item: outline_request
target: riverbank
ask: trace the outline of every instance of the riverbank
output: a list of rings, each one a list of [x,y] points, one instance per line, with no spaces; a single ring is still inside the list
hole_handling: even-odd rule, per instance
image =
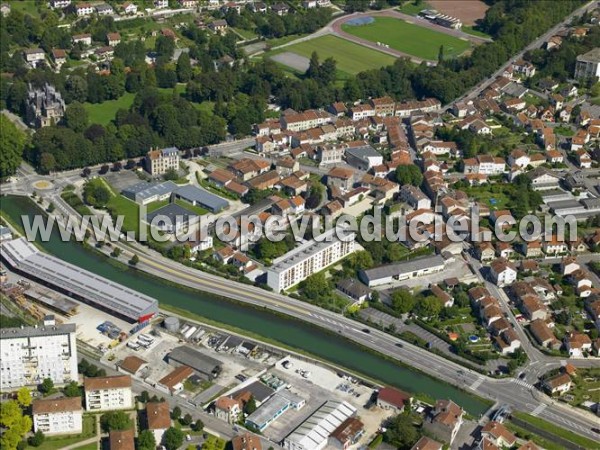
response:
[[[108,265],[106,257],[75,242],[63,242],[55,232],[49,242],[38,242],[44,250],[64,260],[158,299],[160,303],[214,322],[226,328],[233,327],[248,335],[258,336],[267,342],[275,342],[283,347],[306,352],[320,360],[326,361],[368,378],[412,392],[425,394],[431,398],[450,398],[476,417],[488,408],[488,402],[423,373],[401,366],[399,362],[387,356],[365,350],[342,337],[306,323],[289,319],[262,308],[253,308],[222,298],[172,285],[167,282],[149,277],[130,267],[120,266],[113,260]],[[39,214],[38,206],[26,197],[2,197],[2,210],[14,222],[20,222],[21,216]]]

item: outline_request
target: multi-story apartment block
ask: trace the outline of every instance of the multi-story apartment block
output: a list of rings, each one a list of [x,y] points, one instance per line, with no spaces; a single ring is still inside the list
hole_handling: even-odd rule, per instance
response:
[[[152,175],[164,175],[169,169],[178,170],[180,161],[179,154],[179,150],[175,147],[169,147],[169,148],[150,150],[147,154],[145,160],[146,170]]]
[[[374,112],[376,116],[393,116],[395,111],[395,101],[391,97],[387,96],[386,97],[376,98],[369,100],[370,105],[374,108]]]
[[[585,54],[577,56],[575,71],[575,79],[587,79],[589,78],[597,80],[600,79],[600,48],[594,48],[594,49]]]
[[[132,387],[131,377],[128,375],[119,375],[106,377],[86,378],[84,380],[85,402],[87,411],[101,411],[125,409],[130,409],[133,405]]]
[[[40,431],[47,435],[72,434],[77,434],[82,432],[82,410],[81,397],[63,397],[63,398],[35,400],[32,404],[32,411],[34,431]]]
[[[267,269],[267,283],[276,293],[287,289],[345,257],[355,251],[355,237],[353,233],[347,232],[347,238],[340,240],[336,234],[336,229],[334,228],[319,236],[319,241],[311,240],[301,245],[274,261],[272,266]]]
[[[327,164],[340,163],[343,159],[346,149],[346,145],[334,144],[325,144],[317,146],[317,158],[321,164]]]
[[[38,128],[55,124],[60,121],[64,114],[66,106],[60,92],[52,86],[46,83],[42,89],[34,89],[30,84],[29,87],[26,108],[26,119],[28,123]]]
[[[286,114],[281,117],[280,121],[282,129],[298,132],[303,131],[323,125],[332,122],[332,116],[324,111],[318,110],[308,110],[302,113],[298,113]]]
[[[51,325],[42,327],[8,328],[0,330],[0,387],[3,391],[10,390],[26,386],[35,386],[39,384],[46,378],[52,379],[55,384],[61,384],[69,382],[78,378],[77,366],[76,327],[73,323],[64,325]]]

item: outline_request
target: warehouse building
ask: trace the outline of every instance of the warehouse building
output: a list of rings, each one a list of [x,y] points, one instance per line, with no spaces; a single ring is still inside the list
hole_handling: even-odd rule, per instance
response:
[[[0,388],[3,392],[26,386],[37,386],[46,378],[50,378],[56,385],[78,380],[76,337],[76,324],[65,324],[39,327],[5,328],[0,330]]]
[[[203,189],[191,185],[187,185],[180,188],[175,191],[175,197],[183,200],[195,206],[199,206],[208,210],[214,213],[217,213],[225,209],[229,206],[228,202],[222,198]]]
[[[148,320],[158,312],[158,301],[134,290],[71,264],[51,255],[42,252],[32,243],[23,238],[19,238],[8,242],[4,242],[0,251],[0,257],[16,271],[41,283],[49,286],[71,297],[91,305],[110,314],[120,317],[129,322],[143,322]]]
[[[163,182],[154,182],[150,183],[146,182],[140,182],[130,186],[122,190],[121,194],[127,198],[141,205],[146,205],[153,202],[169,199],[172,193],[173,192],[178,189],[178,185],[171,181],[167,181]]]
[[[401,281],[428,275],[442,271],[445,266],[445,261],[443,257],[439,255],[434,255],[417,258],[403,262],[386,265],[366,270],[359,271],[359,277],[367,286],[372,287],[388,284],[394,281]]]
[[[342,402],[330,400],[326,402],[310,416],[283,441],[283,448],[290,450],[320,450],[326,447],[330,436],[341,424],[349,418],[355,416],[357,411],[354,407],[347,402]]]
[[[246,418],[246,425],[256,429],[262,432],[281,415],[290,409],[300,410],[305,404],[305,400],[292,392],[285,390],[276,393],[267,400],[255,411]]]
[[[273,265],[267,269],[267,283],[276,293],[285,290],[338,261],[355,251],[355,237],[354,233],[349,233],[349,238],[342,241],[337,237],[335,228],[324,233],[320,237],[320,241],[312,240],[305,243],[273,261]]]
[[[183,365],[191,367],[197,374],[209,380],[217,378],[222,370],[222,362],[216,359],[202,353],[190,347],[185,346],[181,346],[172,350],[168,355],[168,363],[177,367]]]

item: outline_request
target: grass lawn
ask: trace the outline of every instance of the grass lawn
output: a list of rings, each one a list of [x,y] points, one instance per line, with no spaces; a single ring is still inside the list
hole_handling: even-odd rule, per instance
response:
[[[466,33],[475,36],[485,38],[491,38],[491,36],[484,32],[475,29],[471,26],[463,25],[460,30]]]
[[[90,444],[84,445],[80,447],[76,447],[76,449],[74,450],[97,450],[98,446],[96,443],[94,443]]]
[[[492,185],[487,185],[465,188],[464,190],[469,196],[474,198],[478,201],[490,207],[491,210],[498,210],[509,209],[511,205],[511,200],[509,196],[509,192],[511,188],[511,185],[501,184],[490,184]]]
[[[38,18],[40,17],[40,13],[37,6],[35,1],[29,0],[21,0],[17,1],[13,1],[9,2],[11,7],[11,10],[15,11],[19,11],[23,13],[28,14],[34,17]],[[44,7],[43,9],[47,11],[48,9]]]
[[[123,96],[116,100],[111,100],[96,104],[86,103],[84,104],[89,116],[89,122],[103,125],[107,125],[113,120],[118,109],[129,109],[133,102],[135,97],[135,93],[125,93]]]
[[[276,38],[268,39],[264,42],[271,48],[276,47],[287,43],[297,39],[300,38],[307,36],[307,34],[297,34],[293,35],[290,35],[279,38]]]
[[[224,450],[226,445],[226,441],[213,435],[209,435],[205,441],[202,446],[202,449],[209,450]]]
[[[562,450],[563,447],[555,443],[541,437],[513,424],[514,423],[506,422],[505,424],[508,429],[518,437],[528,440],[530,440],[547,450]]]
[[[113,217],[118,216],[124,216],[122,229],[125,231],[132,231],[136,233],[136,237],[139,233],[139,205],[131,200],[121,195],[114,195],[109,201],[107,205],[108,209],[110,210]]]
[[[416,16],[421,11],[426,9],[430,9],[430,6],[425,2],[420,2],[410,1],[405,3],[401,6],[396,9],[405,14]]]
[[[567,126],[559,126],[554,128],[554,130],[555,134],[564,136],[569,137],[573,136],[575,134],[573,130]]]
[[[247,30],[239,28],[234,28],[235,32],[240,35],[246,40],[252,40],[257,38],[257,37],[256,33],[251,30]]]
[[[42,445],[36,448],[42,450],[57,450],[77,443],[78,442],[86,440],[96,435],[96,418],[92,415],[83,415],[83,430],[81,434],[73,436],[57,437],[46,437]],[[87,444],[86,446],[81,448],[87,448]],[[93,448],[96,448],[95,443]]]
[[[517,418],[532,425],[537,428],[544,431],[567,440],[573,443],[588,449],[597,448],[597,443],[591,440],[572,432],[559,427],[540,418],[532,416],[528,414],[520,412],[513,412],[513,415]]]
[[[440,46],[444,46],[445,58],[458,56],[470,48],[470,42],[397,19],[389,17],[376,17],[374,22],[366,25],[355,26],[344,24],[341,28],[346,32],[358,37],[374,42],[382,42],[399,51],[421,58],[429,60],[437,60]]]
[[[327,35],[307,41],[299,43],[277,50],[277,53],[288,52],[292,52],[305,57],[310,58],[313,51],[317,51],[320,59],[322,61],[329,57],[335,58],[337,65],[337,70],[343,74],[348,74],[353,75],[362,71],[373,69],[393,64],[395,60],[394,57],[345,40],[335,36]]]
[[[200,215],[204,215],[208,213],[208,210],[196,205],[192,205],[192,204],[184,200],[180,199],[176,199],[175,202],[178,205],[200,216]]]

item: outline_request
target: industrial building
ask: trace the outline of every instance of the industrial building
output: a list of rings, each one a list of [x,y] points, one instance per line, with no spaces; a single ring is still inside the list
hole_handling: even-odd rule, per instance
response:
[[[171,197],[172,192],[179,188],[172,180],[158,183],[156,182],[151,183],[145,182],[140,182],[130,186],[122,190],[121,194],[125,197],[141,205],[146,205],[153,202],[165,200]]]
[[[277,292],[285,290],[338,261],[355,251],[355,234],[348,232],[349,238],[342,241],[337,237],[335,228],[324,233],[319,237],[319,241],[312,240],[305,243],[273,261],[273,265],[267,268],[267,285]]]
[[[183,207],[175,203],[170,203],[146,215],[146,222],[159,230],[169,233],[174,233],[187,227],[191,224],[198,220],[198,216],[189,211]]]
[[[299,411],[305,404],[305,400],[292,392],[285,390],[276,393],[267,400],[255,411],[247,417],[245,422],[247,426],[253,427],[262,432],[272,423],[285,412],[291,408]]]
[[[172,350],[168,355],[168,361],[170,365],[178,366],[183,365],[191,367],[196,373],[206,379],[211,380],[218,377],[222,369],[222,362],[216,359],[206,355],[190,347],[185,346],[181,346]]]
[[[214,213],[217,213],[227,208],[229,204],[226,200],[203,189],[190,185],[186,185],[176,190],[174,194],[176,198],[181,199],[195,206],[199,206],[208,210]]]
[[[158,301],[150,297],[69,263],[51,255],[41,252],[35,245],[24,238],[20,238],[15,240],[4,242],[0,251],[0,256],[16,271],[39,282],[49,286],[71,297],[91,305],[130,322],[143,322],[148,320],[158,312]]]
[[[434,255],[417,258],[403,262],[381,266],[366,270],[361,270],[359,273],[360,280],[370,287],[378,286],[398,281],[406,280],[432,274],[443,270],[445,266],[445,261],[443,257],[439,255]]]
[[[349,418],[356,416],[357,409],[347,402],[342,402],[330,400],[326,402],[320,407],[289,435],[285,439],[283,443],[284,448],[290,450],[320,450],[326,447],[330,436],[341,424]]]
[[[63,325],[55,325],[18,328],[5,328],[0,330],[0,386],[2,391],[12,390],[25,386],[37,386],[46,378],[50,378],[56,385],[78,380],[76,337],[76,327],[73,323]]]

